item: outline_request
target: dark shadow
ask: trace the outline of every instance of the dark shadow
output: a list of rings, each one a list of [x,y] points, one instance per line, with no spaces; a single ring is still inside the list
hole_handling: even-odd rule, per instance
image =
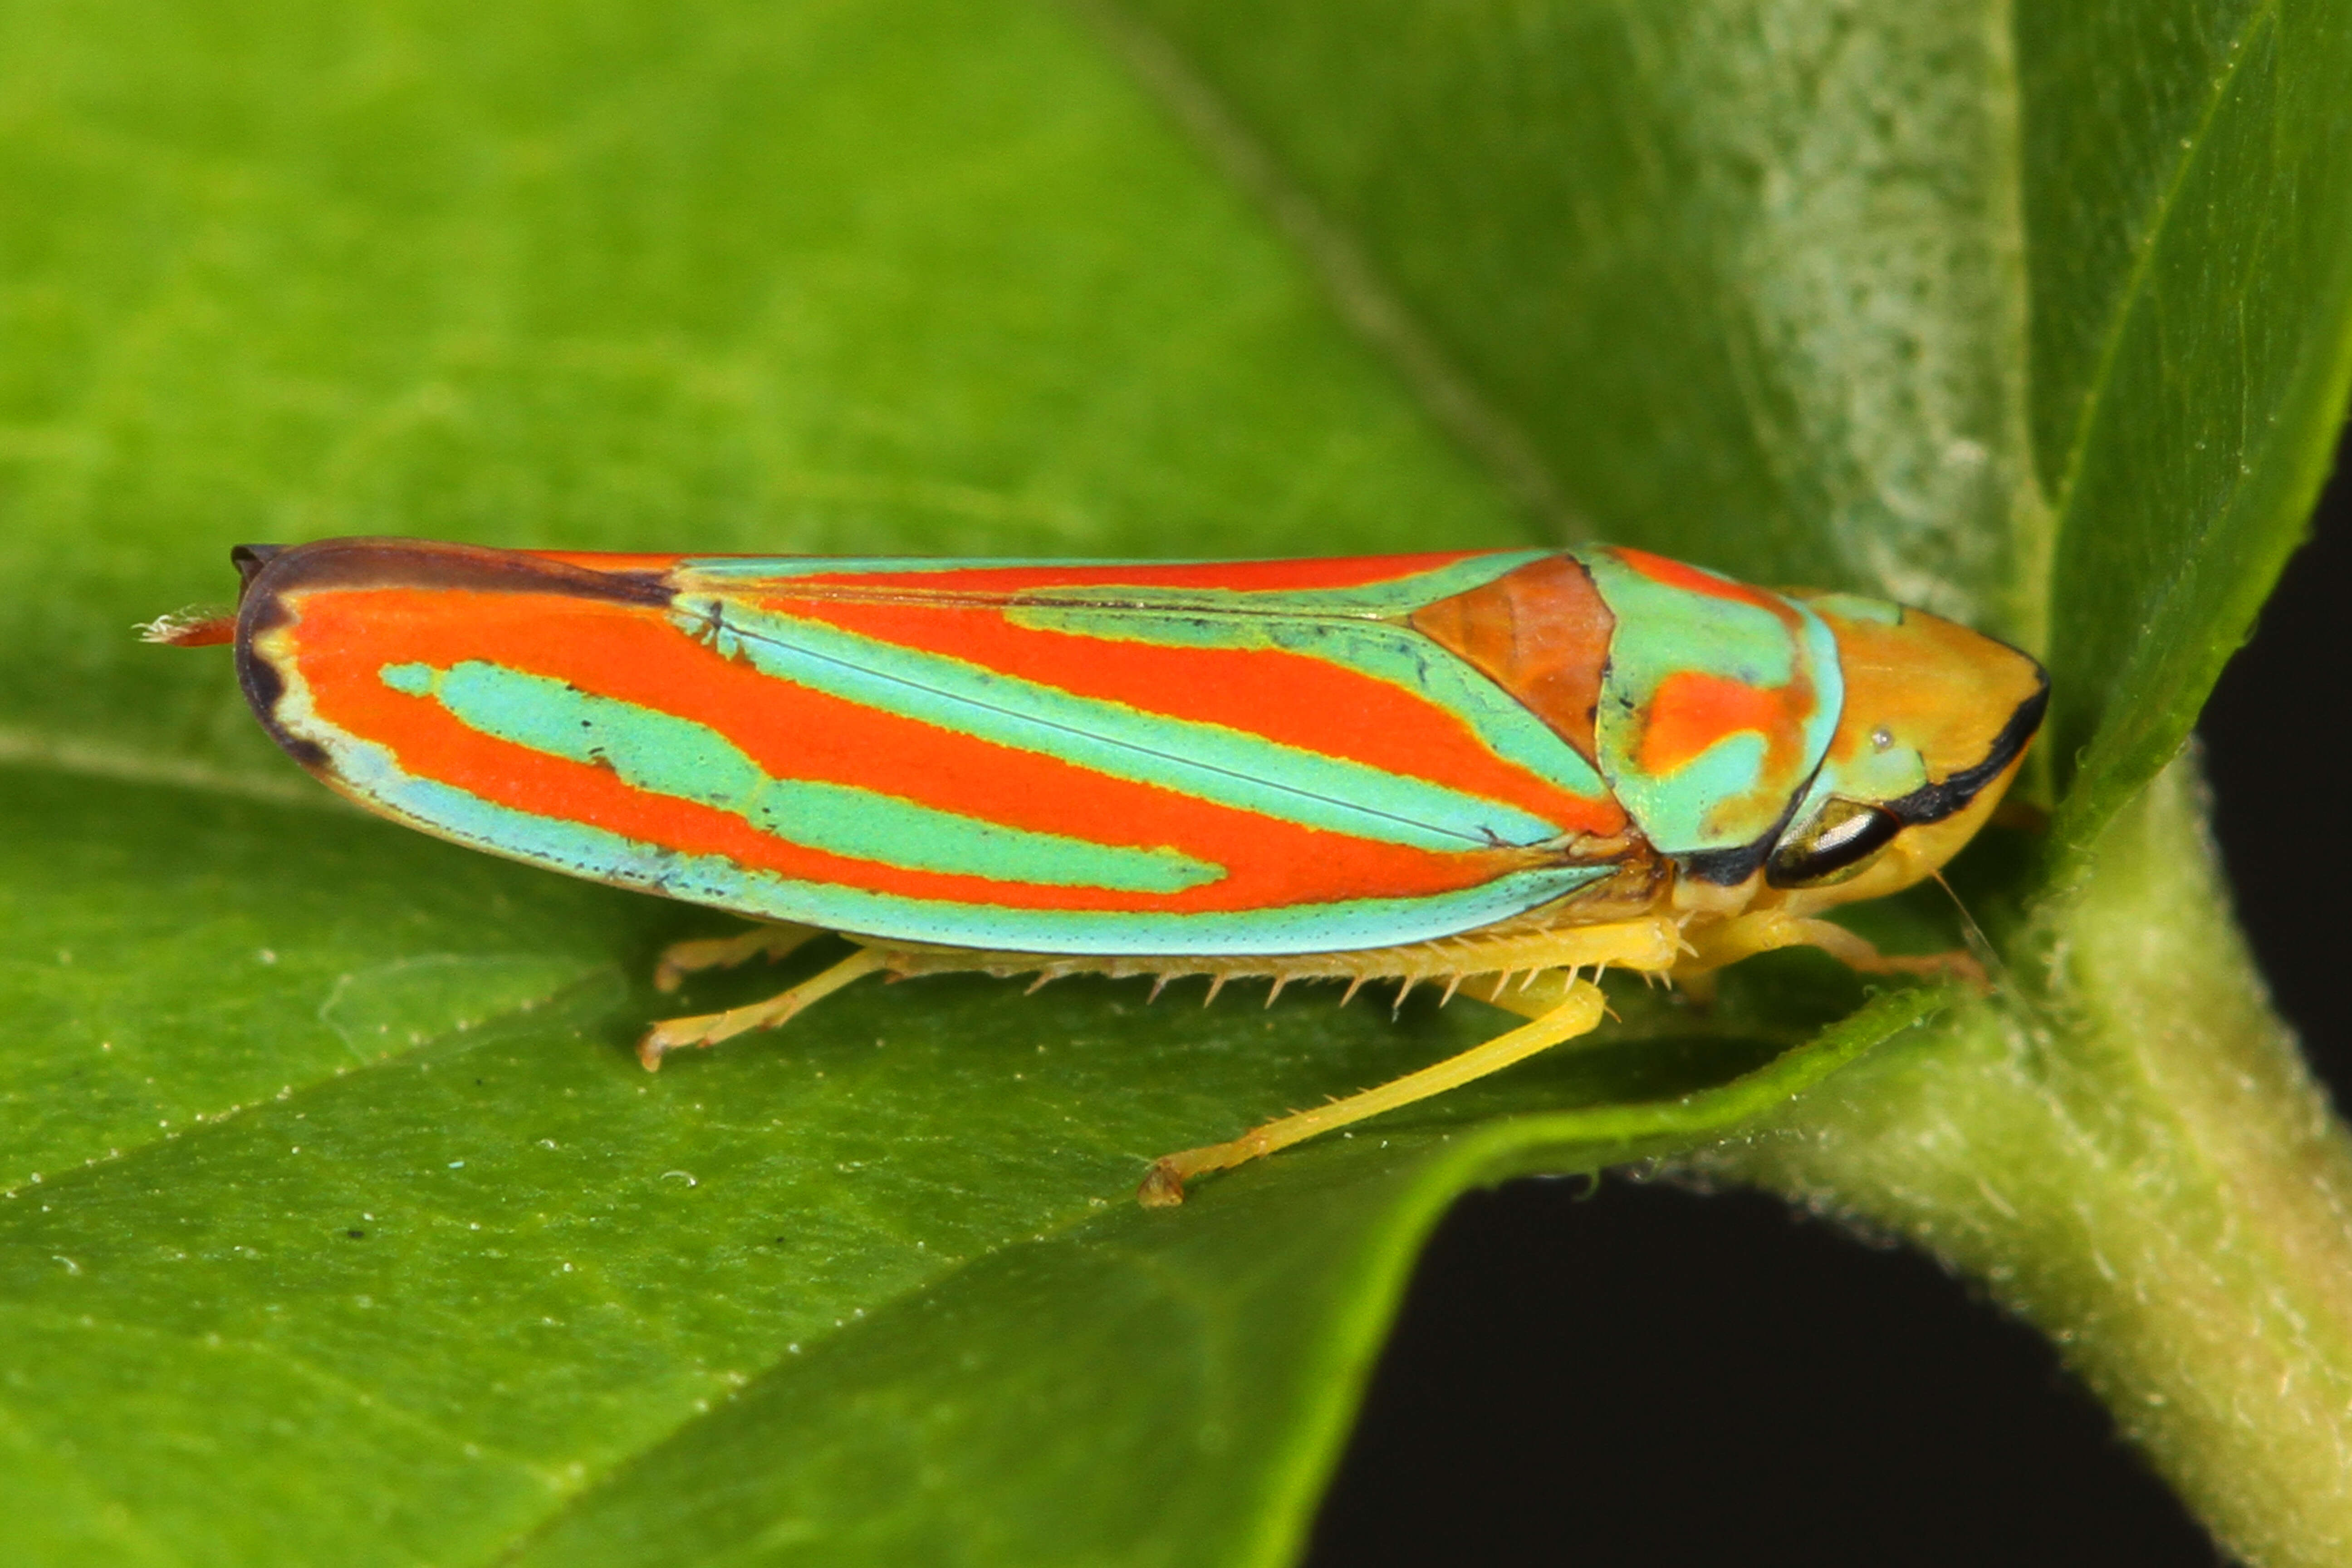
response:
[[[2105,1413],[2068,1381],[2039,1337],[1981,1303],[1919,1255],[1870,1247],[1749,1192],[1706,1195],[1612,1180],[1588,1200],[1571,1182],[1524,1182],[1463,1200],[1432,1242],[1318,1528],[1311,1563],[1325,1568],[1434,1564],[1789,1568],[2210,1568],[2217,1560],[2201,1532],[2132,1454],[2113,1439]]]

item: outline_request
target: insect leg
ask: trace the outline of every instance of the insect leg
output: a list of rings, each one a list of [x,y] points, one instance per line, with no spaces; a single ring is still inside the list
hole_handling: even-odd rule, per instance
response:
[[[784,956],[822,933],[817,928],[781,923],[757,925],[751,930],[731,937],[681,941],[667,947],[657,959],[654,978],[656,988],[665,993],[676,991],[686,975],[707,969],[730,967],[761,955],[772,960]]]
[[[1719,925],[1691,933],[1697,953],[1675,967],[1675,979],[1686,982],[1753,954],[1791,946],[1814,946],[1861,973],[1951,976],[1984,988],[1988,984],[1984,969],[1975,957],[1963,950],[1916,956],[1883,954],[1869,941],[1832,922],[1768,910],[1745,913]]]
[[[1231,1142],[1181,1152],[1157,1160],[1138,1191],[1139,1201],[1147,1206],[1169,1206],[1183,1201],[1183,1182],[1195,1175],[1230,1167],[1319,1134],[1470,1082],[1596,1027],[1604,1013],[1602,993],[1588,981],[1570,982],[1561,1001],[1544,1016],[1472,1049],[1402,1078],[1318,1108],[1268,1122]]]
[[[814,1003],[864,976],[889,966],[887,953],[862,946],[858,951],[814,976],[766,1001],[715,1014],[670,1019],[655,1025],[640,1040],[637,1055],[646,1070],[657,1070],[665,1053],[683,1047],[709,1047],[749,1030],[777,1026]]]
[[[1648,917],[1626,921],[1576,927],[1483,943],[1472,938],[1458,955],[1470,993],[1493,1005],[1531,1019],[1543,1018],[1565,1002],[1577,984],[1580,972],[1621,967],[1650,977],[1671,971],[1680,952],[1681,932],[1672,921]]]
[[[1578,982],[1573,968],[1552,968],[1520,975],[1504,975],[1504,984],[1482,997],[1491,1005],[1535,1020],[1548,1015],[1564,1003]]]

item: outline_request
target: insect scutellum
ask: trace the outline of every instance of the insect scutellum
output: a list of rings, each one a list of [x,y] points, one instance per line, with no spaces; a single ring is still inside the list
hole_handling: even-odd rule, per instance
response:
[[[642,1058],[776,1024],[866,973],[1206,975],[1213,992],[1231,979],[1426,982],[1486,998],[1528,1020],[1470,1053],[1327,1107],[1156,1163],[1141,1195],[1173,1203],[1187,1179],[1446,1089],[1596,1027],[1603,1006],[1591,975],[1612,966],[1690,984],[1750,953],[1801,943],[1872,972],[1974,974],[1967,955],[1884,956],[1822,911],[1898,890],[1937,871],[1982,825],[2015,775],[2047,702],[2046,677],[2032,658],[1937,616],[1850,594],[1766,591],[1633,549],[1598,547],[1328,560],[1189,563],[878,560],[512,552],[409,540],[358,539],[238,550],[237,668],[256,715],[296,761],[361,805],[445,838],[580,876],[719,907],[763,922],[742,938],[680,944],[662,963],[665,989],[692,971],[791,950],[824,930],[848,937],[852,954],[766,1004],[655,1026]],[[229,639],[228,622],[166,619],[150,636],[190,647]]]

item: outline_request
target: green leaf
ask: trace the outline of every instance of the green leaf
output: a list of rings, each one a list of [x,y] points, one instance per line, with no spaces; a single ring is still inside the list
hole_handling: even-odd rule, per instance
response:
[[[1339,15],[1307,0],[1255,7],[1245,29],[1208,0],[1138,0],[1178,46],[1112,20],[1113,37],[1221,104],[1229,139],[1267,143],[1297,200],[1319,209],[1485,394],[1482,417],[1524,439],[1565,509],[1564,526],[1710,562],[1757,579],[1873,588],[2009,636],[2053,664],[2055,715],[2039,760],[2068,796],[2060,838],[2077,849],[2171,757],[2294,544],[2325,471],[2352,368],[2352,106],[2339,90],[2352,33],[2330,9],[2235,1],[2017,7],[1941,1],[1851,7],[1793,0],[1636,6],[1388,4]]]
[[[1577,530],[1644,542],[1765,580],[1880,586],[2049,648],[2062,704],[2046,778],[2068,845],[2087,846],[2174,748],[2300,523],[2349,371],[2345,29],[2284,7],[2183,6],[2158,23],[1951,5],[1308,5],[916,4],[514,5],[48,3],[0,5],[0,996],[17,1028],[0,1071],[1,1556],[21,1563],[1281,1562],[1295,1552],[1415,1246],[1465,1184],[1706,1150],[1885,1039],[1929,1062],[1979,1037],[1981,1011],[1916,987],[1878,995],[1808,954],[1743,965],[1711,1014],[1621,989],[1619,1027],[1443,1100],[1207,1183],[1173,1214],[1131,1205],[1143,1161],[1469,1046],[1501,1016],[1473,1002],[1146,1004],[1140,985],[929,980],[847,991],[777,1037],[640,1073],[652,954],[716,918],[495,862],[361,818],[326,799],[259,738],[220,658],[138,646],[132,622],[229,594],[228,544],[378,531],[577,547],[1235,554],[1508,543]],[[2043,863],[2011,852],[1964,873],[1999,907],[2031,900]],[[1874,917],[1922,947],[1951,940],[1942,918],[1898,906]],[[693,1006],[748,999],[780,982],[753,973],[698,986]]]
[[[1139,5],[1230,109],[1234,134],[1256,140],[1485,395],[1485,416],[1518,432],[1551,476],[1569,528],[1700,559],[1758,580],[1882,589],[1979,623],[2016,626],[2031,617],[2015,587],[2039,525],[2027,451],[2024,286],[2013,68],[1994,7],[1945,3],[1838,6],[1793,1],[1649,5],[1385,3],[1341,16],[1307,0],[1255,7],[1245,30],[1209,0],[1148,0]]]
[[[2027,113],[2028,219],[2034,271],[2037,458],[2063,523],[2049,581],[2049,649],[2057,695],[2046,752],[2069,790],[2057,835],[2077,851],[2173,756],[2296,541],[2328,462],[2352,371],[2352,186],[2347,179],[2352,107],[2335,88],[2352,63],[2352,25],[2323,7],[2235,3],[2200,5],[2167,17],[2139,7],[2042,7],[2021,26]]]

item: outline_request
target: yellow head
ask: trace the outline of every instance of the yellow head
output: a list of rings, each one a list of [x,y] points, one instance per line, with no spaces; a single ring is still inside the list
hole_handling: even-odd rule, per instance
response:
[[[1819,773],[1767,858],[1763,901],[1800,913],[1895,892],[1937,871],[1976,833],[2006,792],[2042,721],[2048,697],[2048,677],[2038,662],[2009,646],[1925,612],[1847,594],[1801,594],[1836,635],[1844,689],[1841,718]]]

